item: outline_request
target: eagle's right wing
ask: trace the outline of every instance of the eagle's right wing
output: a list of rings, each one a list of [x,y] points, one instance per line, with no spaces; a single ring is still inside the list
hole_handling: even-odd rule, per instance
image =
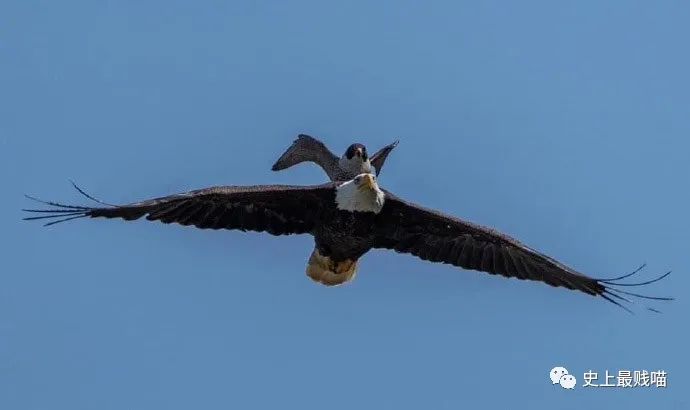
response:
[[[23,218],[27,220],[50,220],[46,225],[50,225],[68,220],[87,217],[120,218],[126,220],[135,220],[145,216],[147,220],[190,225],[203,229],[233,229],[266,232],[276,235],[310,233],[318,221],[320,214],[317,210],[335,206],[333,183],[315,186],[289,186],[281,185],[212,187],[120,206],[92,207],[65,205],[53,202],[38,201],[55,209],[25,209],[24,211],[42,215]],[[88,198],[94,199],[80,189],[74,186]]]

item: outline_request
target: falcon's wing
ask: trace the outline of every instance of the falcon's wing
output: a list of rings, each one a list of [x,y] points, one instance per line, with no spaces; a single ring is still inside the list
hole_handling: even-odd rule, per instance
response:
[[[190,225],[204,229],[234,229],[265,232],[276,235],[310,233],[315,225],[319,214],[316,210],[328,206],[335,206],[333,183],[316,186],[231,186],[207,188],[120,206],[93,207],[75,206],[37,200],[56,209],[29,209],[25,211],[42,215],[23,218],[27,220],[46,219],[50,221],[45,225],[50,225],[68,220],[87,217],[120,218],[126,220],[135,220],[145,216],[147,220]],[[94,199],[83,192],[75,185],[77,189],[90,199]]]
[[[320,166],[327,174],[332,181],[336,179],[338,170],[338,157],[327,148],[324,143],[315,138],[304,134],[300,134],[290,147],[285,151],[272,167],[273,171],[283,170],[303,162],[313,162]]]
[[[536,251],[513,239],[494,230],[477,225],[431,210],[409,203],[386,192],[386,202],[373,227],[376,233],[375,248],[387,248],[403,253],[408,253],[428,261],[445,263],[471,270],[475,270],[505,276],[544,282],[552,286],[560,286],[584,292],[591,295],[600,296],[624,308],[618,301],[628,301],[622,294],[632,296],[660,300],[671,300],[671,298],[650,297],[620,290],[611,286],[635,286],[648,284],[661,279],[671,272],[650,281],[634,284],[615,282],[631,275],[610,279],[595,279],[582,274],[541,253]]]
[[[398,145],[399,141],[397,140],[392,143],[382,148],[370,157],[370,161],[371,165],[375,167],[376,175],[378,176],[382,168],[387,157],[394,148]]]

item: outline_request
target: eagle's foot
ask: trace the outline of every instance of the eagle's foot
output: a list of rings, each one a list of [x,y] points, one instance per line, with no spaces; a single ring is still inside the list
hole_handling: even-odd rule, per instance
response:
[[[357,268],[357,260],[334,261],[330,257],[321,255],[318,249],[314,249],[309,259],[306,274],[313,280],[327,286],[336,286],[350,281],[355,277]]]

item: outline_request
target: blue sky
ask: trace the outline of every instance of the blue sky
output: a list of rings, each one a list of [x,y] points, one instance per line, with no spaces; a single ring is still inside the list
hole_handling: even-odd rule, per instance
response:
[[[0,167],[3,177],[0,289],[0,409],[364,408],[554,408],[688,408],[688,372],[688,242],[690,99],[689,4],[678,1],[434,2],[11,1],[0,4]],[[413,201],[499,229],[591,276],[617,276],[647,261],[646,278],[672,268],[675,274],[645,291],[680,298],[671,304],[658,304],[664,315],[640,312],[634,317],[603,301],[579,293],[422,262],[410,256],[375,250],[363,258],[357,279],[349,286],[334,289],[316,286],[303,273],[313,239],[234,232],[212,232],[143,222],[79,221],[48,229],[20,221],[25,192],[60,201],[82,201],[66,181],[71,178],[105,201],[124,203],[211,185],[268,183],[317,184],[326,178],[316,167],[303,165],[278,174],[269,170],[274,161],[301,131],[320,137],[338,154],[356,140],[373,150],[400,138],[379,181],[384,187]],[[664,369],[668,374],[668,389],[565,389],[549,384],[548,370],[562,364],[580,379],[585,371]]]

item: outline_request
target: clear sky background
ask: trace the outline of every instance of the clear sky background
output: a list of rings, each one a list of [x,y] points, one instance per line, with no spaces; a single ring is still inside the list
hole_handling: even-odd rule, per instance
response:
[[[0,3],[0,169],[4,194],[0,206],[0,408],[12,409],[445,408],[689,408],[688,314],[690,95],[690,4],[680,1],[283,2],[175,1],[16,1]],[[674,274],[644,292],[680,298],[675,302],[654,304],[666,313],[657,316],[637,304],[635,317],[598,298],[537,283],[512,280],[419,261],[413,257],[375,250],[363,258],[357,279],[346,287],[328,288],[311,283],[303,271],[313,244],[311,237],[272,237],[264,234],[208,231],[143,222],[81,220],[48,228],[21,221],[25,193],[68,202],[83,201],[67,182],[70,177],[105,201],[124,203],[213,185],[270,183],[315,184],[326,181],[320,169],[305,165],[276,174],[269,168],[299,132],[319,136],[339,155],[356,140],[373,150],[400,138],[380,178],[381,185],[413,201],[499,229],[591,276],[618,276],[648,261],[645,279],[674,268]],[[555,365],[566,366],[580,381],[585,370],[666,370],[669,388],[564,390],[550,383],[547,372]]]

